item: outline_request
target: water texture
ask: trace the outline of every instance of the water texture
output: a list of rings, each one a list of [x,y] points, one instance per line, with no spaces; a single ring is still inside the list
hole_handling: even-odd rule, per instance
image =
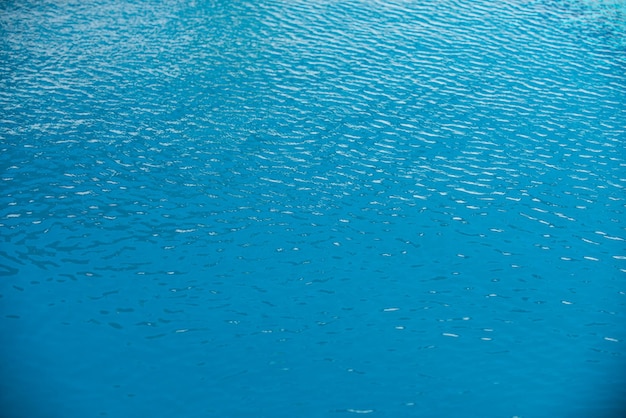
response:
[[[619,417],[626,397],[625,360],[626,255],[625,230],[626,48],[623,2],[555,1],[262,0],[64,1],[6,0],[0,3],[0,324],[1,335],[0,414],[3,418],[144,417],[327,417],[363,414],[379,417]]]

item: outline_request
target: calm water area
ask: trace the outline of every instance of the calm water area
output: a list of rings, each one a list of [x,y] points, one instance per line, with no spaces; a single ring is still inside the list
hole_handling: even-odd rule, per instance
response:
[[[619,418],[626,412],[626,153],[626,5],[625,1],[554,0],[460,1],[373,0],[3,0],[0,7],[0,418],[347,417],[358,415],[395,418]]]

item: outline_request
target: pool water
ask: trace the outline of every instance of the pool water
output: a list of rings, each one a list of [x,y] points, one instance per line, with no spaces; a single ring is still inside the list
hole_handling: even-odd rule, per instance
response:
[[[2,338],[0,412],[2,418],[164,417],[326,417],[360,415],[379,417],[620,417],[626,400],[626,233],[625,229],[626,49],[625,2],[576,0],[547,1],[269,0],[55,1],[7,0],[0,3],[0,326]]]

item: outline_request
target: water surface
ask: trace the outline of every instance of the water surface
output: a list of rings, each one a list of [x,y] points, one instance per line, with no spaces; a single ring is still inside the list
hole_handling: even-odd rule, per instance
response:
[[[0,247],[2,360],[0,405],[6,417],[326,417],[365,414],[382,417],[618,417],[624,393],[626,232],[624,228],[626,63],[623,10],[618,2],[559,1],[455,2],[369,1],[149,1],[96,0],[79,2],[4,1],[0,6]]]

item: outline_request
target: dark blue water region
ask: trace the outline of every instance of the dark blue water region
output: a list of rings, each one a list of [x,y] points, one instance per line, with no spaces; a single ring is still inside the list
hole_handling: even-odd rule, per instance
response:
[[[626,236],[625,225],[626,54],[623,10],[617,2],[557,1],[260,0],[52,1],[7,0],[0,3],[0,366],[0,414],[3,418],[166,417],[486,417],[621,417],[626,397]]]

